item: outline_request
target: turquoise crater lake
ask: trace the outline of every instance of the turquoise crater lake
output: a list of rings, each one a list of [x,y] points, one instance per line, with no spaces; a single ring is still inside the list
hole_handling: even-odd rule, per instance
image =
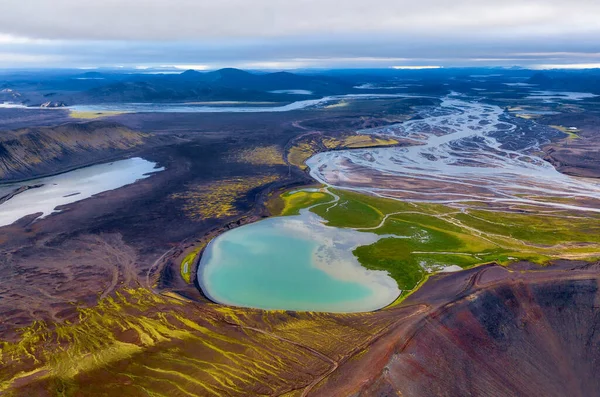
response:
[[[374,234],[326,226],[318,216],[304,209],[299,216],[272,218],[231,230],[217,237],[207,246],[201,259],[198,271],[198,281],[205,294],[214,301],[228,305],[259,308],[306,311],[349,312],[372,311],[383,307],[394,301],[400,293],[397,284],[386,272],[366,270],[351,253],[358,246],[372,244],[382,237]]]

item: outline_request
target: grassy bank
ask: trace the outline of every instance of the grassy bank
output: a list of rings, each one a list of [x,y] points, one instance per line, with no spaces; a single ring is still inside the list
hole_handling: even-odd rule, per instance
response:
[[[527,260],[543,265],[554,259],[563,258],[588,260],[600,257],[600,224],[596,216],[580,216],[572,211],[553,212],[551,216],[533,211],[503,212],[484,208],[459,210],[445,205],[421,203],[411,203],[375,197],[347,191],[335,190],[331,192],[341,197],[334,205],[324,203],[331,202],[332,196],[323,191],[317,192],[298,191],[286,193],[280,197],[285,203],[280,215],[297,214],[300,209],[320,204],[311,209],[331,226],[350,228],[386,236],[374,244],[357,248],[354,253],[363,266],[369,269],[387,271],[396,280],[403,291],[411,291],[429,274],[451,266],[465,268],[484,263],[494,262],[505,264],[519,260]]]

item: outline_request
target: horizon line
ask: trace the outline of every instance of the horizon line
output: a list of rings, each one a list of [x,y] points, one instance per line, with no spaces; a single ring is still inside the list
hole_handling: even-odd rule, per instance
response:
[[[334,70],[360,70],[417,71],[423,71],[427,70],[434,71],[458,69],[492,69],[511,70],[534,71],[569,71],[596,70],[600,69],[600,63],[587,63],[583,64],[550,64],[522,66],[518,65],[505,66],[499,65],[474,65],[455,66],[433,65],[404,65],[384,66],[362,67],[332,67],[312,66],[287,68],[283,67],[279,68],[264,68],[242,67],[227,66],[221,67],[210,67],[207,65],[163,65],[149,66],[145,65],[75,66],[28,66],[0,67],[0,71],[28,71],[32,72],[37,71],[51,70],[58,71],[87,71],[91,72],[100,70],[136,72],[140,74],[151,74],[149,72],[155,72],[155,74],[166,73],[183,72],[191,70],[199,72],[212,72],[227,69],[234,69],[248,71],[263,71],[267,72],[317,70],[323,71]]]

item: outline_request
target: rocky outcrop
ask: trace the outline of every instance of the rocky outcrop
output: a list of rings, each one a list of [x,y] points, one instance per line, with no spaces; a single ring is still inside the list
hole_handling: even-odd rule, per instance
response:
[[[557,170],[563,173],[576,176],[600,178],[600,116],[590,112],[578,112],[576,113],[563,113],[544,117],[540,122],[549,125],[557,126],[564,130],[574,132],[571,136],[562,139],[545,146],[543,149],[545,153],[544,159],[554,165]]]
[[[67,105],[65,102],[61,101],[48,101],[43,103],[39,106],[42,108],[53,108],[66,107]]]
[[[588,139],[582,138],[567,143],[561,146],[557,145],[547,147],[544,159],[549,162],[559,171],[566,174],[583,177],[587,177],[600,178],[600,146],[595,139]]]

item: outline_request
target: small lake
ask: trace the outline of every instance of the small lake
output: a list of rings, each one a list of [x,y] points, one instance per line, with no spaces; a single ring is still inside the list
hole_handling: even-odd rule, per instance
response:
[[[216,302],[236,306],[303,311],[354,312],[372,311],[383,307],[394,301],[400,293],[397,284],[386,272],[366,270],[351,253],[358,246],[372,244],[382,237],[375,234],[325,226],[321,218],[305,209],[298,216],[272,218],[231,230],[217,237],[207,246],[201,260],[198,272],[198,281],[206,295]]]
[[[281,94],[301,95],[311,95],[314,93],[313,92],[309,90],[299,89],[288,89],[286,90],[277,90],[269,91],[270,93]]]
[[[100,193],[122,187],[149,176],[149,173],[160,171],[165,168],[156,168],[156,164],[141,158],[132,158],[108,163],[95,165],[75,170],[58,175],[25,182],[6,185],[0,187],[0,197],[23,186],[43,185],[41,187],[33,188],[16,195],[0,205],[0,227],[11,224],[27,215],[42,213],[39,217],[44,217],[54,212],[58,212],[57,207],[79,201]]]
[[[599,96],[593,93],[577,92],[548,91],[532,91],[530,95],[525,98],[528,99],[541,99],[546,101],[544,102],[552,102],[556,100],[563,100],[580,101],[580,100],[593,98]]]

